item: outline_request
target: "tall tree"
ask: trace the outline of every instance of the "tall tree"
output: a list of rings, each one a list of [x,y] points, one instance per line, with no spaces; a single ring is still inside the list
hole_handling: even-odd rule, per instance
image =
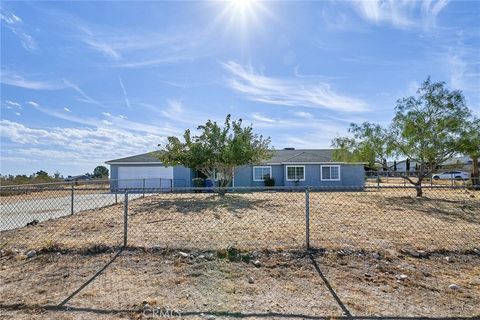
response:
[[[227,116],[223,127],[212,121],[208,120],[205,124],[198,127],[199,134],[192,137],[190,130],[187,129],[183,135],[184,141],[181,141],[178,137],[172,136],[168,137],[168,142],[165,146],[160,154],[160,160],[166,165],[182,165],[189,168],[196,169],[212,180],[218,180],[218,187],[228,187],[232,180],[235,167],[255,163],[259,163],[271,157],[270,139],[254,133],[252,126],[242,127],[242,120],[232,121],[230,115]]]
[[[361,162],[366,162],[370,168],[381,167],[385,170],[388,170],[387,160],[392,153],[391,135],[388,130],[377,124],[366,122],[359,125],[353,123],[350,125],[349,132],[354,137],[337,137],[332,141],[332,145],[335,149],[333,155],[334,159],[338,161]]]
[[[93,172],[93,177],[96,178],[107,178],[109,175],[109,170],[104,166],[100,166],[102,165],[95,167],[94,171]]]
[[[460,147],[460,138],[464,124],[471,113],[466,106],[464,97],[460,91],[456,90],[451,91],[447,89],[444,82],[433,82],[428,78],[417,91],[417,95],[403,98],[398,100],[391,126],[394,139],[392,139],[392,147],[398,155],[405,156],[418,164],[418,171],[415,179],[405,176],[408,181],[416,187],[418,197],[423,195],[421,186],[424,179],[431,174],[436,167],[459,151]]]
[[[472,160],[472,172],[471,176],[472,184],[476,189],[480,187],[479,163],[478,159],[480,158],[480,118],[473,118],[472,120],[467,122],[461,136],[460,143],[460,147],[459,151],[469,156]]]

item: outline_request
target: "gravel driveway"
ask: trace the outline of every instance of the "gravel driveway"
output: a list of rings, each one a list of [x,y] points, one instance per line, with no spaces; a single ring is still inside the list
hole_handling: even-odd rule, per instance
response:
[[[71,214],[71,196],[65,196],[63,197],[33,199],[10,202],[0,204],[0,231],[24,227],[28,223],[38,219],[39,222],[57,218]],[[106,193],[78,194],[74,196],[74,213],[87,210],[104,207],[115,204],[115,194],[104,192]],[[141,194],[130,194],[129,199],[141,198]],[[118,203],[123,202],[124,195],[119,194],[117,199]]]

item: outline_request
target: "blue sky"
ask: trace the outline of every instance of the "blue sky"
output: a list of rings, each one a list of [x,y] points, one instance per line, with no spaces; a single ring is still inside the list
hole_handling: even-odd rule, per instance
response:
[[[274,147],[327,148],[333,137],[345,134],[350,122],[371,121],[387,124],[391,119],[396,99],[414,93],[418,85],[430,75],[433,80],[445,81],[450,88],[463,90],[469,106],[476,114],[480,114],[480,1],[341,1],[239,1],[139,2],[1,2],[1,174],[30,174],[41,169],[51,173],[57,170],[66,175],[85,173],[107,160],[153,150],[170,135],[179,135],[187,128],[193,128],[209,119],[222,121],[227,113],[253,124],[255,131],[271,138]]]

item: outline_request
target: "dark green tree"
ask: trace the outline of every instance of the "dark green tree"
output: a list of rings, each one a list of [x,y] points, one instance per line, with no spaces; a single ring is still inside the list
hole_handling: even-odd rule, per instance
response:
[[[93,173],[93,177],[96,178],[108,178],[109,174],[109,170],[104,166],[98,166],[94,169]]]

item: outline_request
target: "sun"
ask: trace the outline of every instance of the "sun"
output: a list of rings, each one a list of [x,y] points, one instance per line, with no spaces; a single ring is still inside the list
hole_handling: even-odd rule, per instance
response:
[[[224,30],[230,34],[234,32],[240,33],[241,36],[246,36],[252,29],[257,31],[263,28],[261,21],[265,21],[265,17],[271,16],[270,12],[260,0],[231,0],[227,1],[223,1],[219,2],[223,7],[218,16],[214,19],[213,24],[214,26],[218,27],[223,24],[224,26]]]

